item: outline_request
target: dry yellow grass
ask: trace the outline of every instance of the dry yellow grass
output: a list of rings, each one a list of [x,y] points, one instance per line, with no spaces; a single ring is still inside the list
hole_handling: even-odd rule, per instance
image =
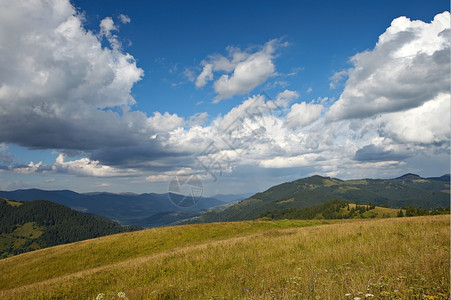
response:
[[[351,299],[355,297],[365,298],[365,294],[374,299],[425,299],[432,297],[436,299],[449,299],[450,233],[449,215],[423,217],[380,219],[344,222],[323,226],[284,229],[286,225],[235,235],[229,235],[227,239],[222,239],[187,242],[184,246],[173,247],[148,255],[113,262],[114,248],[107,254],[99,252],[97,259],[104,262],[98,266],[82,268],[77,271],[47,278],[35,279],[28,283],[23,280],[18,283],[4,286],[0,296],[7,299],[94,299],[102,292],[106,299],[118,298],[117,293],[122,291],[130,299],[320,299]],[[5,275],[2,280],[11,280],[16,272],[8,273],[16,267],[24,269],[30,264],[31,255],[0,261],[0,267]],[[177,227],[180,232],[197,229],[211,234],[211,224]],[[68,253],[73,245],[51,248],[58,259],[58,252]],[[123,234],[117,244],[133,243],[132,234]],[[240,227],[249,224],[259,227],[258,222],[239,222],[220,225]],[[102,260],[102,255],[110,255],[111,264],[106,264],[107,259]],[[154,231],[166,234],[176,233],[159,229]],[[85,242],[86,245],[99,243],[98,239]],[[80,259],[72,265],[85,265]],[[45,254],[43,249],[37,256]]]
[[[3,198],[0,198],[1,199],[6,201],[6,203],[14,207],[22,205],[22,203],[20,202],[15,201]]]
[[[326,223],[325,221],[307,221],[291,220],[287,221],[268,222],[262,221],[204,224],[195,224],[187,226],[180,226],[159,228],[108,236],[40,250],[0,260],[0,269],[6,272],[0,272],[0,290],[38,282],[86,270],[116,263],[123,261],[173,250],[182,247],[191,246],[199,244],[262,232],[273,229],[282,228],[304,227]]]

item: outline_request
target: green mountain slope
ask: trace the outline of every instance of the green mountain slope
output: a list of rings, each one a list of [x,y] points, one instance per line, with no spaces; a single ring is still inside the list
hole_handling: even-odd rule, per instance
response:
[[[405,206],[422,207],[427,209],[449,206],[449,181],[444,180],[448,175],[437,178],[426,179],[413,174],[407,174],[401,177],[393,179],[368,179],[344,181],[339,179],[318,176],[314,176],[278,185],[244,200],[237,204],[222,211],[209,212],[197,218],[191,219],[187,223],[250,220],[255,219],[269,211],[280,210],[292,208],[299,209],[321,204],[333,200],[340,200],[363,204],[373,203],[380,206],[384,205],[394,208],[399,208]]]
[[[43,200],[27,202],[18,202],[0,198],[0,258],[34,250],[67,243],[118,233],[129,231],[138,229],[135,227],[122,227],[117,223],[103,217],[81,213],[59,204]]]

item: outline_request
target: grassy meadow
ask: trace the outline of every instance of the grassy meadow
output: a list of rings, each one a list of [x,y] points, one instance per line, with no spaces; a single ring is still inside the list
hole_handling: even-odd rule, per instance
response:
[[[375,208],[369,211],[364,212],[361,217],[368,218],[388,218],[397,217],[397,216],[399,209],[388,208],[380,206],[376,206]],[[356,209],[356,204],[354,203],[350,203],[349,206],[351,210],[353,208]],[[347,213],[347,209],[345,208],[346,209],[342,209],[342,213],[345,214]],[[402,210],[405,216],[406,211]],[[358,218],[358,216],[355,217]]]
[[[378,299],[449,299],[450,265],[450,215],[421,217],[330,221],[260,221],[202,224],[168,227],[114,235],[40,250],[0,260],[0,297],[6,299],[238,299],[350,299],[356,297]]]

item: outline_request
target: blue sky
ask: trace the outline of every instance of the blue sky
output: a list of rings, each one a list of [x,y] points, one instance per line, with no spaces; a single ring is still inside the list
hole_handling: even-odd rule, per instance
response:
[[[365,177],[380,178],[395,177],[407,172],[433,176],[449,173],[450,118],[449,67],[449,3],[444,1],[121,1],[50,1],[0,2],[0,116],[0,189],[10,190],[19,188],[70,189],[77,191],[146,192],[167,192],[170,181],[176,177],[185,180],[194,176],[200,178],[206,195],[261,191],[275,184],[315,174],[345,179]]]
[[[232,108],[243,100],[242,95],[219,105],[209,104],[214,95],[211,89],[196,89],[182,73],[187,68],[191,68],[197,76],[200,62],[209,55],[217,53],[225,55],[227,46],[246,48],[263,44],[270,40],[280,38],[289,43],[289,47],[282,49],[276,61],[277,71],[283,74],[298,73],[290,78],[282,76],[272,78],[267,82],[287,81],[292,89],[305,93],[310,86],[314,91],[304,99],[317,97],[332,96],[338,97],[340,91],[329,91],[329,77],[336,72],[348,67],[348,59],[356,53],[373,48],[378,36],[384,32],[394,18],[405,15],[413,19],[431,21],[436,14],[450,9],[445,0],[433,4],[423,1],[377,1],[282,1],[278,3],[271,1],[151,1],[141,2],[109,1],[107,6],[105,1],[73,1],[74,5],[86,13],[86,27],[95,31],[101,19],[111,16],[117,23],[119,14],[125,14],[131,18],[131,22],[120,27],[119,35],[123,43],[125,51],[131,53],[145,73],[143,79],[134,86],[133,91],[138,101],[137,108],[149,112],[156,111],[176,113],[181,116],[188,117],[197,112],[207,111],[212,114],[223,113]],[[206,104],[200,107],[195,105],[201,100]]]

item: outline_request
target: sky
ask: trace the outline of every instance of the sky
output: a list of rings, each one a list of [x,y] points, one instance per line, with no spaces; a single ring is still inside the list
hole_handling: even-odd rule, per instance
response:
[[[274,185],[317,174],[342,179],[371,178],[393,178],[409,172],[428,177],[450,173],[450,9],[448,1],[212,1],[32,0],[16,1],[0,0],[0,190],[35,188],[50,190],[68,189],[80,192],[105,191],[111,192],[164,193],[172,190],[174,181],[188,187],[193,181],[202,187],[203,195],[250,193],[262,191]]]

